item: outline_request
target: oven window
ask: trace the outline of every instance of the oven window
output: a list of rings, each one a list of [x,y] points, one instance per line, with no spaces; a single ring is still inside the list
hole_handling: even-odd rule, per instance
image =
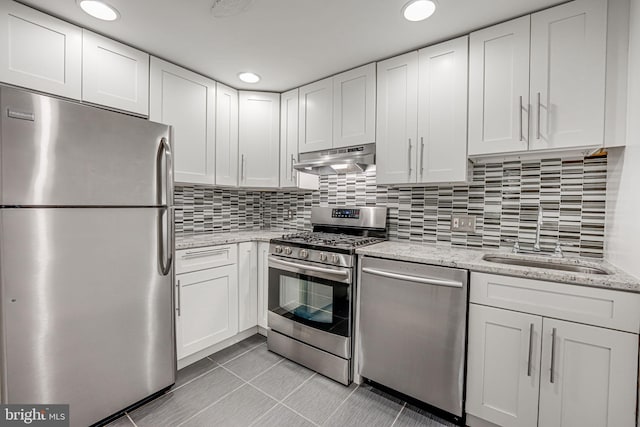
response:
[[[350,285],[339,283],[281,270],[270,268],[269,289],[270,299],[269,304],[270,310],[280,315],[315,328],[343,336],[350,336]]]

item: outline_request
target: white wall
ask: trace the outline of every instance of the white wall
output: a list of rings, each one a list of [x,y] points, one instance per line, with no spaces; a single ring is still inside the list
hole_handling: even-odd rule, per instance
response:
[[[607,215],[605,251],[605,256],[608,261],[640,279],[640,0],[631,0],[630,23],[628,90],[627,129],[627,146],[623,149],[610,149],[607,191]]]

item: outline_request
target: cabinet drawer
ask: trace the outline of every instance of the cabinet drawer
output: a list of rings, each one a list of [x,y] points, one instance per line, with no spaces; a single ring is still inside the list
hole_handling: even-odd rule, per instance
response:
[[[233,245],[213,246],[200,248],[180,250],[176,252],[176,274],[184,273],[222,266],[237,263],[237,245]]]
[[[634,333],[638,333],[640,329],[640,294],[543,281],[473,272],[471,276],[470,293],[470,302],[582,323]]]

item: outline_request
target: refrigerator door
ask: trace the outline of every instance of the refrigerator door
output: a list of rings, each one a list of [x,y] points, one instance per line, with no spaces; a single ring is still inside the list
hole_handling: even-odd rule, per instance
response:
[[[166,208],[6,208],[0,210],[0,253],[2,329],[2,403],[70,404],[71,426],[88,426],[174,383],[176,363],[173,318],[173,268],[163,275],[160,245],[168,214]]]
[[[0,206],[148,206],[171,205],[170,195],[171,173],[168,126],[121,114],[7,87],[0,87]]]

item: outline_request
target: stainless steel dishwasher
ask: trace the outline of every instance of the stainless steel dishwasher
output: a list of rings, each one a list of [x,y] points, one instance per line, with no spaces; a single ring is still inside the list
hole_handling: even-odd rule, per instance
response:
[[[363,377],[424,402],[462,419],[466,344],[468,285],[468,270],[446,268],[415,263],[373,258],[364,256],[361,265],[360,304],[360,373]]]

